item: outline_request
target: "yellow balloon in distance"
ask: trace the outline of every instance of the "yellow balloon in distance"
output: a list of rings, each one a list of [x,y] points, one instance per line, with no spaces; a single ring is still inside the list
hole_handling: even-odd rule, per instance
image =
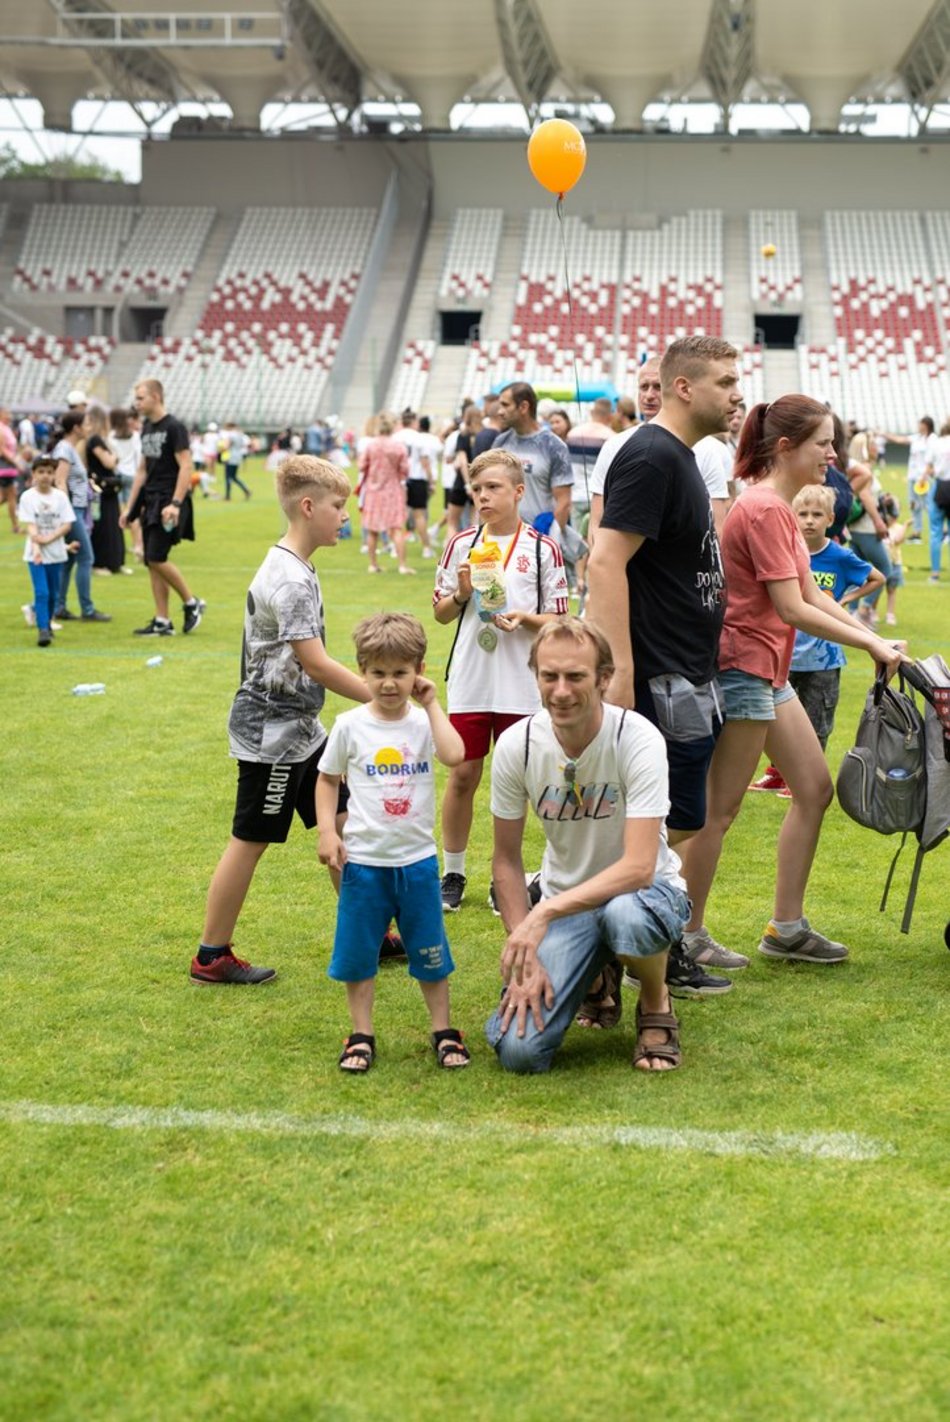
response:
[[[761,249],[761,256],[766,259],[771,259],[775,257],[777,249],[773,243],[765,243]]]
[[[562,197],[576,185],[586,167],[586,146],[582,134],[571,122],[561,119],[549,119],[540,124],[531,135],[527,149],[529,166],[535,179],[550,192]]]

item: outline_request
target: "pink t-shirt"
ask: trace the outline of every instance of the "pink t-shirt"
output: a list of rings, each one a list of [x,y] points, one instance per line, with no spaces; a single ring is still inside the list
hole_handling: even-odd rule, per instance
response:
[[[790,505],[769,487],[748,486],[736,501],[725,520],[722,538],[722,553],[727,589],[727,602],[719,656],[720,670],[738,669],[769,681],[775,688],[787,683],[796,631],[777,615],[766,585],[770,582],[797,579],[804,593],[811,575],[808,551]]]

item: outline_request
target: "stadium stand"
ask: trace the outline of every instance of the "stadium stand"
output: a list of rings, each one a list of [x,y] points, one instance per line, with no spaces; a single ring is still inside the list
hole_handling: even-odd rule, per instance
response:
[[[738,361],[742,394],[747,408],[751,409],[754,404],[761,402],[765,399],[765,386],[763,352],[761,346],[749,346],[741,349]]]
[[[113,272],[111,288],[114,292],[131,291],[152,297],[166,297],[184,289],[193,272],[215,217],[214,208],[153,207],[141,209],[139,219],[127,244],[121,252],[120,263]]]
[[[749,212],[749,244],[750,290],[753,304],[784,307],[801,305],[803,298],[803,285],[798,213],[787,209],[764,210],[756,209]],[[769,248],[774,248],[774,255],[767,255]]]
[[[12,284],[13,291],[20,293],[59,292],[97,292],[104,290],[110,274],[118,267],[120,254],[132,231],[138,213],[132,206],[68,204],[37,204],[32,210]]]
[[[625,234],[619,322],[616,380],[620,389],[633,388],[642,354],[661,351],[675,337],[690,334],[722,335],[723,276],[723,228],[721,211],[695,210],[660,224],[654,229],[629,231]]]
[[[832,346],[799,346],[799,366],[803,391],[829,401],[863,426],[890,429],[913,429],[922,412],[950,409],[950,386],[940,314],[935,297],[935,283],[919,213],[910,211],[826,213],[824,227],[836,337]]]
[[[424,407],[425,392],[436,344],[433,340],[418,340],[409,342],[406,346],[390,387],[387,405],[390,410],[399,411],[409,408],[418,411]]]
[[[112,341],[105,337],[92,336],[84,339],[58,338],[37,330],[25,336],[6,328],[0,332],[0,360],[3,372],[2,398],[15,408],[20,401],[48,398],[51,405],[61,405],[68,390],[77,388],[88,391],[100,373],[113,347]]]
[[[294,208],[247,208],[193,339],[163,338],[153,347],[138,377],[155,376],[164,382],[168,405],[185,420],[234,418],[274,427],[312,419],[316,411],[358,284],[378,214],[371,208],[292,209]]]
[[[448,235],[439,292],[440,302],[459,306],[480,305],[488,299],[491,292],[504,216],[502,209],[486,208],[457,209]]]

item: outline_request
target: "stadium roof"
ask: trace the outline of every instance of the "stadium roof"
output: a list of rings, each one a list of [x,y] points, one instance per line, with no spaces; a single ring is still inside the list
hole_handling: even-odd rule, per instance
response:
[[[327,103],[345,123],[368,101],[380,99],[418,104],[425,129],[447,129],[451,109],[461,101],[515,100],[533,117],[542,101],[606,102],[619,129],[639,128],[645,106],[656,99],[705,98],[718,103],[725,117],[741,99],[769,98],[806,103],[814,130],[836,131],[842,106],[850,100],[898,99],[913,104],[923,122],[935,104],[950,98],[950,0],[743,0],[476,0],[180,0],[164,4],[151,0],[0,0],[0,83],[7,94],[35,96],[43,105],[46,127],[70,129],[72,106],[82,98],[121,99],[133,103],[225,102],[239,127],[257,128],[261,110],[270,101]]]

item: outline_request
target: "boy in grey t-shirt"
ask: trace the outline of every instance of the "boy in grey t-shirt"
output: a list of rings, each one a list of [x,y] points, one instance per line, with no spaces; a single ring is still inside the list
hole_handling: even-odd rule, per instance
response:
[[[193,983],[255,985],[275,978],[275,969],[255,967],[233,955],[232,935],[258,862],[269,844],[285,842],[296,809],[307,829],[316,825],[315,792],[319,762],[327,737],[319,719],[327,688],[360,703],[369,700],[366,682],[328,655],[324,641],[324,611],[318,580],[309,558],[317,548],[333,546],[347,518],[346,506],[351,490],[345,473],[324,460],[304,455],[287,458],[276,474],[277,495],[289,522],[286,534],[267,554],[248,591],[242,653],[242,678],[229,717],[229,750],[239,763],[237,799],[231,838],[210,882],[202,940],[189,970]]]

